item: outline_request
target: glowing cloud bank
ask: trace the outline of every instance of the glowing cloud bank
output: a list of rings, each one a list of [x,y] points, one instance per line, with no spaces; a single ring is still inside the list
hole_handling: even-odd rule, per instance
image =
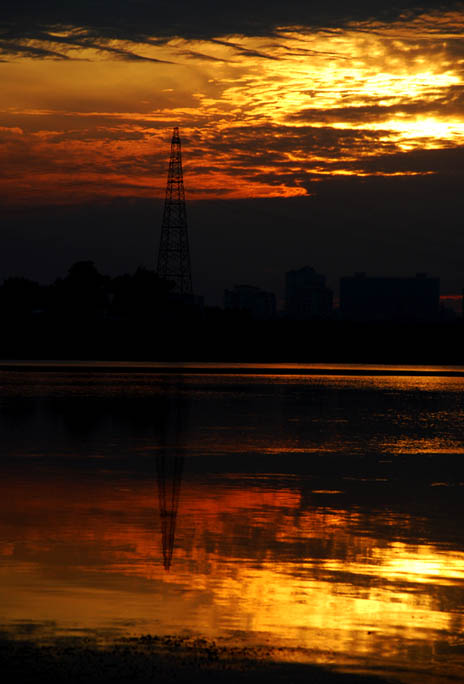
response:
[[[282,27],[268,36],[233,35],[219,38],[94,39],[82,28],[64,27],[15,41],[3,41],[4,61],[0,63],[3,96],[0,105],[0,151],[2,162],[0,196],[9,200],[66,202],[84,198],[126,196],[149,197],[162,195],[171,127],[180,124],[184,144],[187,193],[195,197],[287,197],[317,193],[317,179],[338,175],[372,176],[435,174],[454,166],[464,139],[463,93],[464,57],[464,11],[423,14],[388,22],[353,22],[342,28]]]

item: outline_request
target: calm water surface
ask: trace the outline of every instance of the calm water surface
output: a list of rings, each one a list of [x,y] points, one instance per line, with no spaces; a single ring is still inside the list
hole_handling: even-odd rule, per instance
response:
[[[0,373],[0,576],[0,624],[8,633],[37,635],[104,630],[111,634],[174,633],[198,634],[227,642],[282,646],[282,657],[382,672],[404,681],[446,682],[449,677],[464,678],[464,397],[464,369],[357,367],[319,366],[217,366],[173,368],[166,365],[76,368],[56,364],[54,368],[28,370],[4,365]]]

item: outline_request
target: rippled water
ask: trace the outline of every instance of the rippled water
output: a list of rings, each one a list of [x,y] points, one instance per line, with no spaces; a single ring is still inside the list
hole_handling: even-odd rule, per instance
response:
[[[354,367],[240,366],[173,369],[164,365],[78,368],[57,366],[46,370],[5,367],[0,372],[0,471],[0,624],[12,633],[34,635],[100,629],[126,634],[187,632],[226,641],[287,647],[285,658],[378,670],[406,681],[446,681],[447,675],[464,678],[464,504],[464,379],[462,369]]]

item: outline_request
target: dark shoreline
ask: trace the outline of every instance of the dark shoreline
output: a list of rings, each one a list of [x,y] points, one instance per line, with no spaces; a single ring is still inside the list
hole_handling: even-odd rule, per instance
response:
[[[394,681],[377,675],[341,672],[330,667],[294,662],[283,662],[278,660],[278,650],[248,647],[218,646],[215,642],[204,639],[190,639],[179,637],[160,637],[147,635],[137,638],[129,638],[107,643],[100,643],[92,637],[66,637],[56,638],[41,643],[30,639],[18,639],[0,638],[0,661],[2,668],[2,681],[7,684],[21,682],[28,684],[70,683],[75,684],[85,682],[100,684],[108,682],[168,683],[207,682],[274,684],[294,683],[315,684],[385,684]]]
[[[221,315],[216,317],[206,315],[202,317],[164,319],[118,320],[109,319],[83,320],[68,317],[61,320],[41,318],[4,321],[0,343],[0,359],[35,360],[103,360],[109,363],[121,361],[147,363],[155,362],[236,363],[278,363],[361,364],[414,365],[464,365],[464,325],[462,321],[426,323],[394,322],[359,322],[335,320],[321,320],[299,321],[280,319],[265,321],[245,320],[239,317]]]

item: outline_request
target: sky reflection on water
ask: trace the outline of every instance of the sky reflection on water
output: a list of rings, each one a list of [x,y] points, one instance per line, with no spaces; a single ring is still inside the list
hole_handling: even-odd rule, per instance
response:
[[[208,636],[306,649],[297,657],[317,662],[356,663],[390,672],[399,666],[409,672],[429,670],[438,682],[447,673],[463,677],[464,542],[463,517],[463,378],[432,378],[187,376],[68,375],[38,374],[6,374],[0,416],[3,451],[0,487],[0,526],[1,624],[12,627],[26,623],[54,625],[53,629],[118,628],[135,634],[189,631]],[[168,462],[181,457],[184,461],[172,559],[168,571],[164,560],[156,461],[162,455]]]

